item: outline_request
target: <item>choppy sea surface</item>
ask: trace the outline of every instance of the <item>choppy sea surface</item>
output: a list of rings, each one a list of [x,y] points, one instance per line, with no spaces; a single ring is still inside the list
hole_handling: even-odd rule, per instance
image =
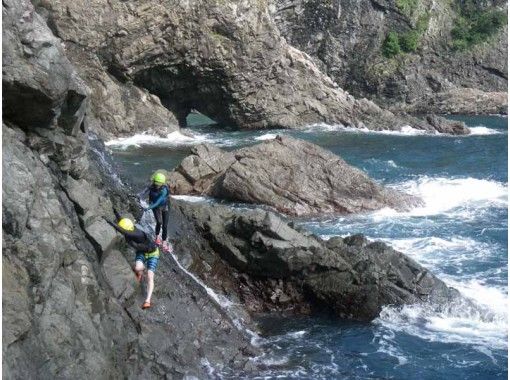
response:
[[[362,169],[381,183],[422,197],[426,205],[406,213],[385,209],[364,215],[301,219],[299,223],[323,238],[363,233],[370,239],[382,240],[412,257],[478,305],[476,309],[460,307],[441,311],[422,306],[386,307],[373,323],[354,323],[322,317],[288,317],[277,315],[264,315],[256,318],[262,333],[255,343],[265,348],[267,353],[256,359],[265,369],[256,373],[236,374],[239,378],[262,379],[449,379],[507,379],[508,232],[507,118],[499,116],[456,116],[470,127],[472,134],[468,136],[427,135],[410,127],[398,132],[374,132],[350,129],[337,125],[313,125],[301,131],[285,131],[281,130],[246,132],[221,130],[206,124],[202,116],[192,115],[189,122],[196,125],[182,132],[175,132],[164,138],[144,134],[108,142],[123,177],[140,188],[152,172],[159,168],[172,169],[188,154],[191,146],[205,141],[226,149],[250,145],[285,134],[304,139],[319,145],[339,155],[352,165]],[[200,198],[187,197],[191,201],[204,201]]]

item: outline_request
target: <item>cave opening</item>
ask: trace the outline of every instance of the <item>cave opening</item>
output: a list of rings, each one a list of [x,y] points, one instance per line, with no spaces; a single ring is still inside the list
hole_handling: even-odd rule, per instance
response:
[[[194,109],[192,109],[188,115],[186,117],[185,122],[185,126],[188,127],[197,127],[216,126],[219,124],[218,123],[206,115]]]

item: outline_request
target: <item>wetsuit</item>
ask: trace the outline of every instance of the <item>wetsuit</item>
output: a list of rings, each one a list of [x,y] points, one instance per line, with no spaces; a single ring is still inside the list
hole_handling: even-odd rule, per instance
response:
[[[150,204],[148,208],[152,210],[156,220],[156,224],[155,233],[158,237],[160,232],[162,228],[162,240],[166,242],[167,236],[168,223],[169,215],[169,201],[168,203],[169,189],[165,184],[159,187],[153,184],[145,188],[139,195],[141,199],[145,194],[149,193],[149,202]]]
[[[140,261],[145,264],[147,269],[155,272],[159,259],[159,250],[157,246],[149,236],[143,231],[135,227],[135,231],[128,231],[118,226],[117,224],[107,220],[107,222],[119,232],[122,233],[128,244],[135,249],[136,253],[135,261]]]

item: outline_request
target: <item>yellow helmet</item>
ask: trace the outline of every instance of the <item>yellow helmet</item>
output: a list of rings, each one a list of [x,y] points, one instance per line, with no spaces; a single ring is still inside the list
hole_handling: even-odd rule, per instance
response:
[[[123,218],[118,222],[118,226],[125,230],[130,231],[134,231],[135,227],[133,221],[127,218]]]
[[[166,180],[166,178],[164,174],[160,172],[155,172],[152,178],[153,182],[157,185],[161,185],[165,184]]]

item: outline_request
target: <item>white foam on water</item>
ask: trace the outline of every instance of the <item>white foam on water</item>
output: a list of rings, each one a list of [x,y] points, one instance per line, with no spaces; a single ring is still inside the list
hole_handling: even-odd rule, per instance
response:
[[[382,160],[374,158],[369,158],[366,162],[371,165],[375,165],[378,167],[386,167],[386,171],[389,171],[400,167],[392,160]]]
[[[507,328],[508,319],[507,310],[507,290],[488,286],[473,280],[464,283],[450,279],[445,279],[447,284],[458,289],[462,295],[474,301],[474,306],[465,302],[447,306],[439,310],[430,305],[425,304],[407,305],[399,308],[390,306],[384,307],[380,315],[373,323],[395,331],[401,331],[421,338],[428,341],[438,342],[467,344],[484,347],[488,350],[496,349],[503,350],[507,348],[508,333]]]
[[[407,357],[403,354],[396,344],[392,344],[387,341],[381,340],[379,343],[379,348],[378,346],[377,352],[383,353],[387,355],[391,356],[397,359],[398,361],[398,366],[403,365],[407,363],[408,361]]]
[[[127,149],[131,147],[139,147],[145,145],[164,146],[194,145],[208,142],[211,143],[216,143],[220,141],[207,134],[192,133],[184,134],[178,130],[170,133],[165,137],[163,137],[147,133],[138,134],[128,137],[118,138],[105,142],[105,145],[121,149]]]
[[[306,330],[302,330],[300,331],[290,332],[286,334],[288,337],[293,338],[302,338],[307,332]]]
[[[264,365],[271,366],[280,366],[288,363],[289,362],[289,358],[287,356],[279,357],[273,357],[275,356],[267,358],[261,360],[261,361]]]
[[[363,133],[388,135],[399,136],[421,136],[425,135],[429,136],[446,137],[452,137],[450,134],[441,133],[437,131],[430,131],[414,128],[410,126],[404,126],[397,130],[371,130],[365,127],[359,128],[345,126],[341,124],[335,124],[331,125],[329,124],[320,123],[307,126],[307,127],[301,131],[310,133],[321,132],[334,132],[338,131],[345,132]],[[454,136],[453,137],[467,137],[471,136],[490,135],[501,134],[505,133],[497,129],[493,129],[480,125],[481,126],[469,127],[470,133],[471,134]]]
[[[305,133],[328,132],[345,131],[350,132],[358,132],[369,131],[366,128],[362,129],[351,127],[347,127],[341,124],[332,124],[320,123],[316,123],[307,126],[300,131]]]
[[[404,126],[397,130],[372,130],[365,127],[358,128],[349,126],[345,126],[341,124],[334,124],[317,123],[308,126],[304,129],[300,131],[308,133],[325,132],[343,132],[362,133],[379,134],[399,136],[406,136],[429,135],[433,136],[437,135],[439,136],[443,135],[436,131],[429,131],[417,129],[410,126]]]
[[[262,141],[275,139],[278,135],[279,134],[270,133],[268,133],[263,135],[255,137],[254,140]]]
[[[488,135],[503,134],[503,132],[495,129],[491,129],[484,126],[478,126],[474,127],[468,127],[470,131],[470,136]]]
[[[425,216],[441,214],[460,207],[479,208],[495,207],[506,208],[508,205],[508,191],[507,184],[496,181],[471,178],[447,178],[441,177],[432,178],[427,176],[423,176],[416,180],[409,181],[393,186],[401,191],[421,197],[425,203],[425,206],[416,208],[408,212],[402,213],[386,208],[374,213],[374,217],[391,217],[397,214],[403,214],[411,216]],[[470,210],[457,210],[462,212],[471,211]]]
[[[387,161],[386,161],[389,166],[393,168],[397,168],[398,166],[393,160],[389,160]]]
[[[410,126],[404,126],[399,130],[390,130],[374,131],[374,133],[386,134],[387,135],[409,136],[428,135],[440,135],[440,133],[436,131],[432,132],[424,130],[417,129]]]
[[[433,269],[437,273],[438,267],[445,264],[458,267],[458,274],[463,273],[464,264],[477,261],[477,263],[492,259],[495,252],[502,249],[499,245],[491,243],[483,242],[470,238],[458,236],[454,236],[446,238],[431,236],[394,239],[384,238],[378,239],[387,243],[397,250],[402,252],[418,261],[423,265],[429,269]]]
[[[472,279],[462,282],[452,278],[443,278],[443,279],[447,285],[454,287],[460,291],[464,296],[471,299],[476,302],[476,304],[484,306],[495,313],[496,317],[506,322],[508,310],[508,297],[507,290],[503,288],[488,286],[481,281]]]
[[[213,200],[209,198],[204,196],[186,195],[171,195],[171,198],[184,201],[186,202],[195,203],[206,202],[210,202]]]

